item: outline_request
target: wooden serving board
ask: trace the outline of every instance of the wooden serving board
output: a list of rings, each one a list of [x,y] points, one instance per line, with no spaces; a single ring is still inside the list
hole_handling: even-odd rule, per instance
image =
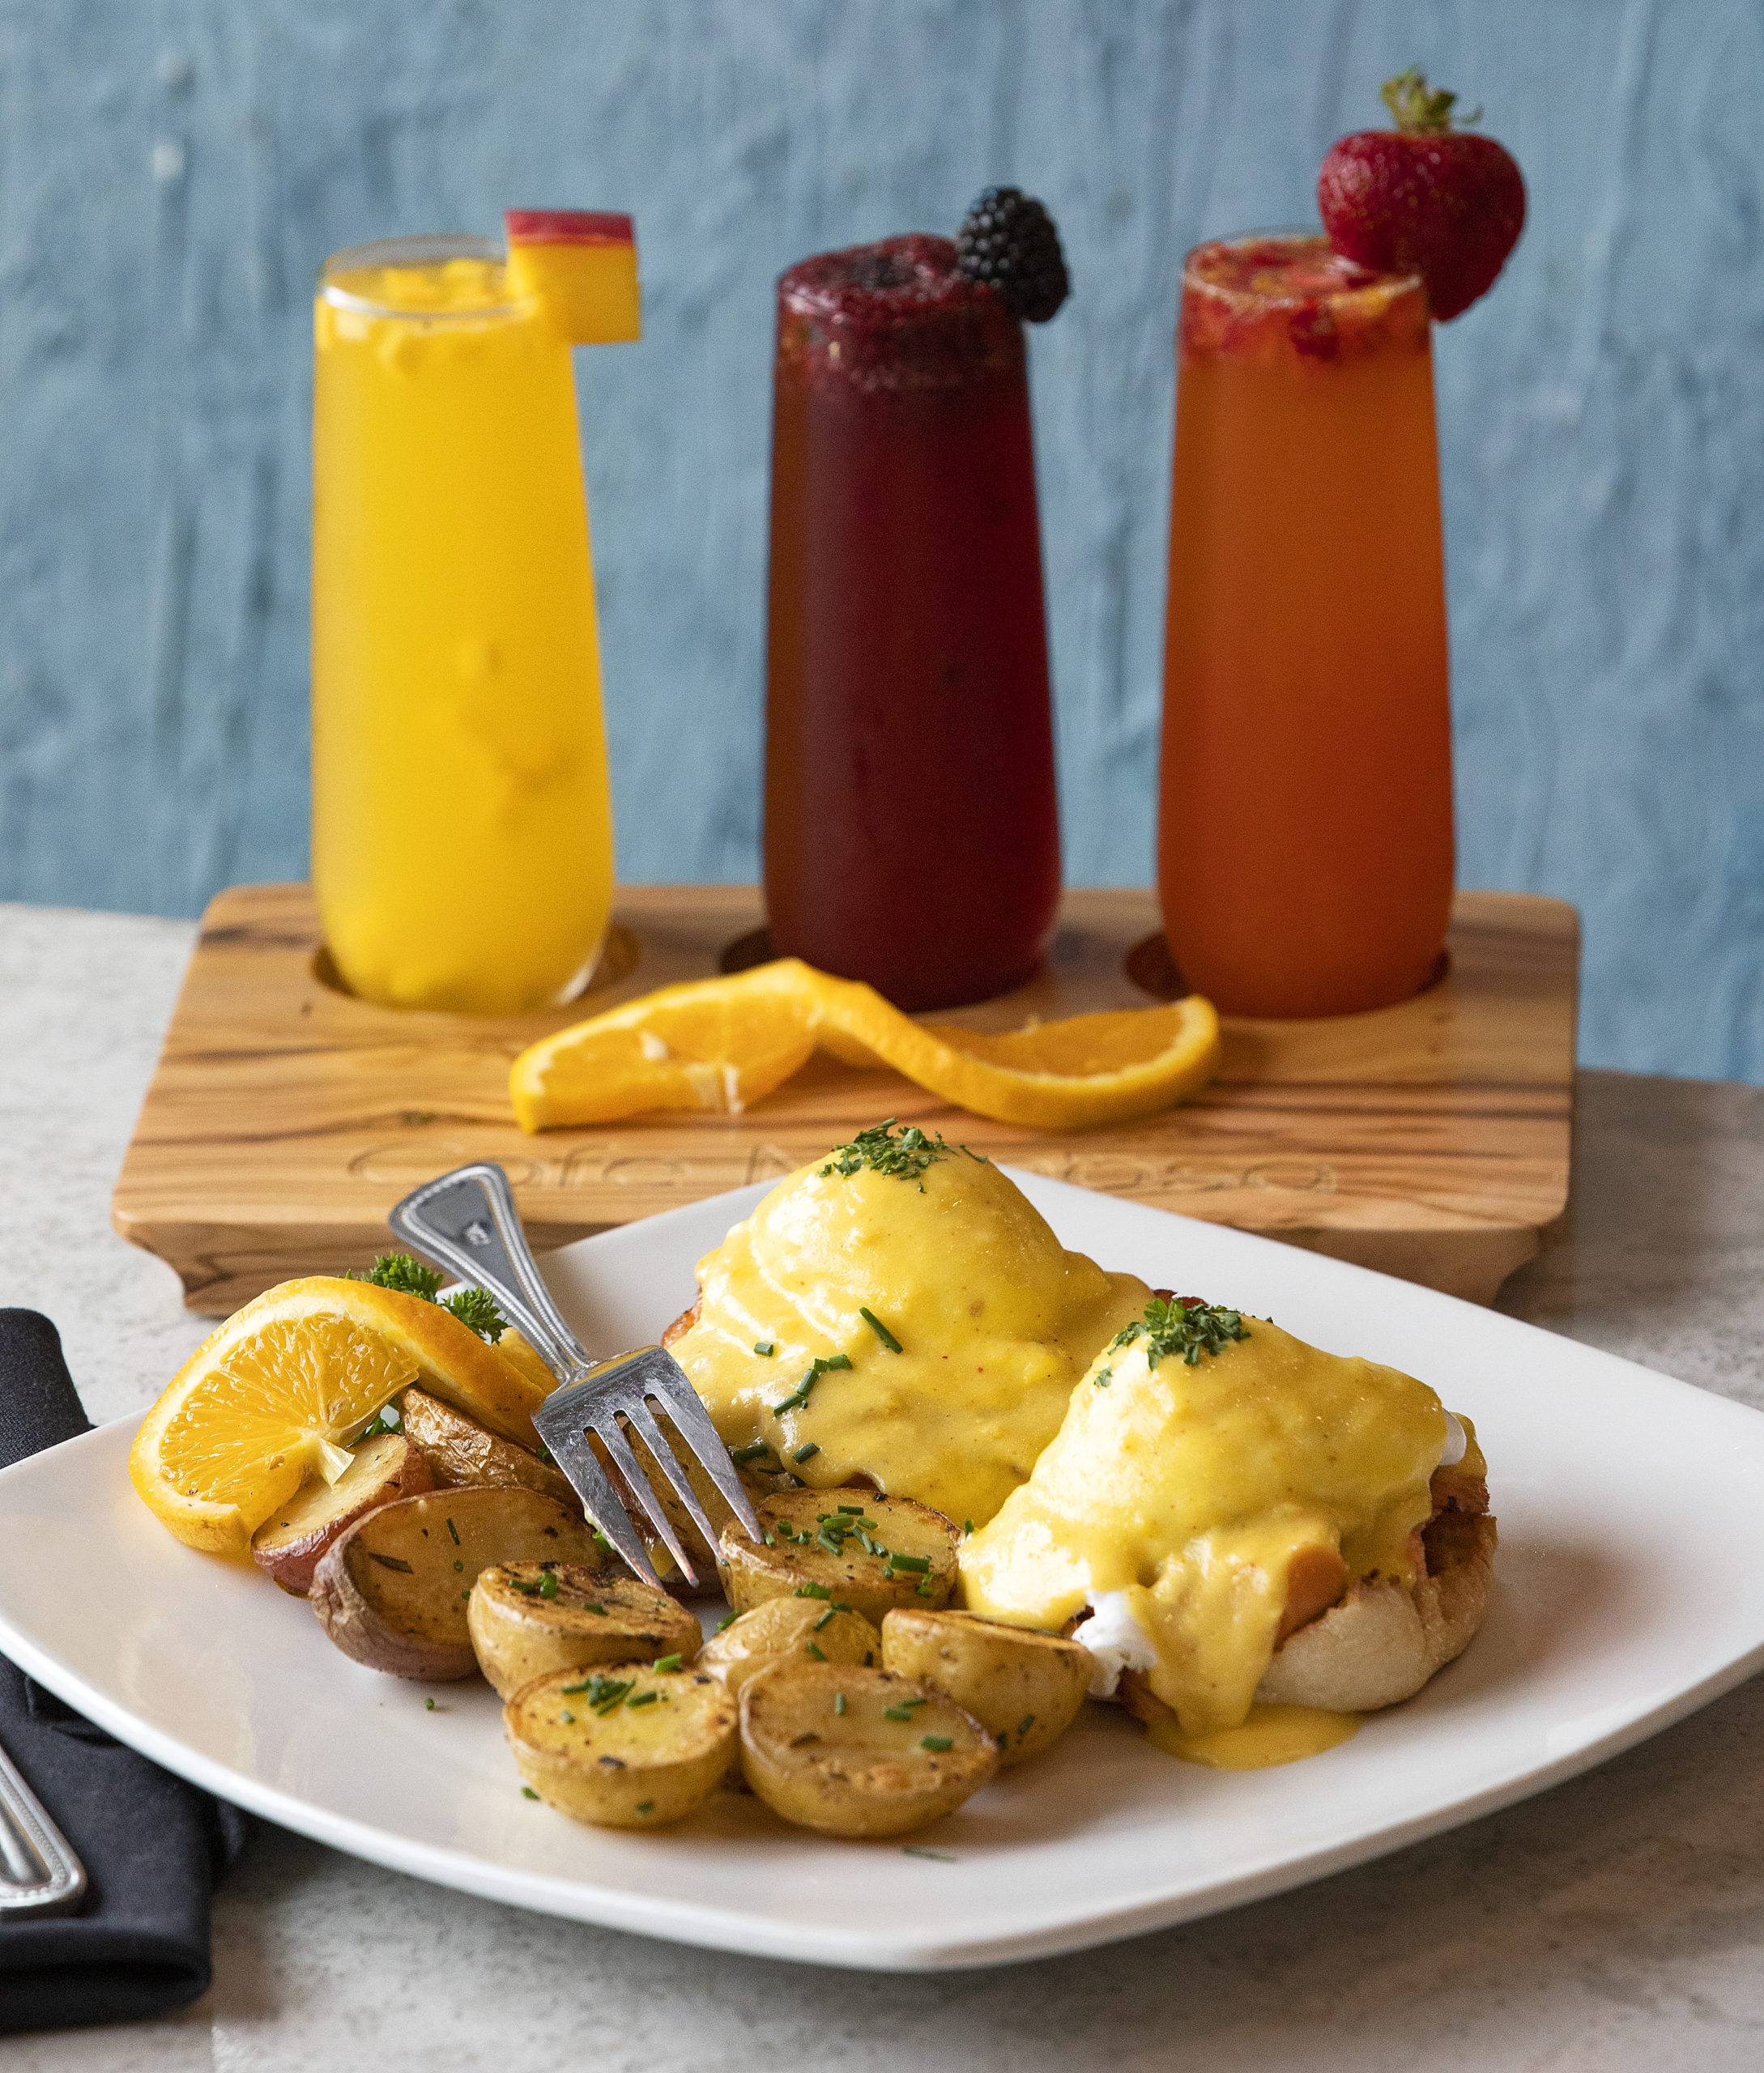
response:
[[[329,971],[309,888],[291,884],[233,888],[212,901],[113,1198],[115,1228],[175,1267],[192,1309],[222,1314],[282,1278],[368,1263],[389,1242],[385,1216],[403,1193],[456,1164],[490,1157],[507,1168],[536,1247],[548,1248],[744,1183],[785,1173],[884,1116],[914,1120],[1018,1166],[1191,1215],[1255,1230],[1484,1301],[1532,1254],[1567,1199],[1579,928],[1570,907],[1538,896],[1469,892],[1456,900],[1446,975],[1409,1002],[1373,1014],[1294,1023],[1227,1019],[1220,1076],[1197,1101],[1136,1124],[1064,1136],[995,1123],[951,1108],[892,1073],[857,1071],[819,1056],[793,1081],[741,1116],[668,1116],[527,1137],[513,1125],[505,1093],[508,1063],[535,1036],[663,984],[713,974],[725,951],[761,923],[758,892],[739,887],[633,887],[620,893],[607,952],[586,994],[569,1007],[515,1019],[380,1010],[342,992]],[[1017,994],[942,1018],[995,1029],[1100,1008],[1143,1005],[1171,980],[1149,892],[1072,892],[1044,973]]]

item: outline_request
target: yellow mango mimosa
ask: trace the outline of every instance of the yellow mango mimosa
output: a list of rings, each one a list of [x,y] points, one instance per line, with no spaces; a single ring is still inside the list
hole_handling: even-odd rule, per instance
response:
[[[587,513],[569,344],[533,302],[510,292],[499,248],[488,240],[426,236],[388,241],[338,253],[326,266],[316,303],[313,630],[313,875],[326,940],[342,978],[356,995],[386,1006],[486,1013],[520,1012],[566,1000],[585,983],[605,937],[612,893],[612,841]]]

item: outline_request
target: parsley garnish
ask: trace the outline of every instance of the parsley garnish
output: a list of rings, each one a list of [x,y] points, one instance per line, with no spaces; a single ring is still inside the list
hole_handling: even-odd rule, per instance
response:
[[[1231,1343],[1251,1336],[1238,1309],[1205,1304],[1199,1299],[1164,1299],[1154,1296],[1148,1303],[1143,1320],[1136,1320],[1124,1327],[1110,1343],[1110,1352],[1143,1338],[1145,1341],[1148,1366],[1154,1369],[1164,1357],[1178,1356],[1191,1367],[1198,1364],[1203,1352],[1216,1356]]]
[[[879,1173],[916,1181],[929,1166],[958,1151],[974,1158],[965,1146],[949,1147],[939,1132],[929,1136],[916,1125],[899,1126],[895,1117],[859,1132],[850,1143],[834,1147],[818,1173],[824,1177],[837,1173],[846,1177],[867,1168]]]
[[[444,1278],[439,1271],[425,1267],[410,1254],[393,1253],[380,1255],[373,1268],[364,1274],[346,1269],[345,1277],[417,1297],[445,1309],[480,1339],[494,1345],[501,1337],[507,1326],[492,1295],[480,1288],[463,1288],[443,1301],[438,1293]],[[377,1423],[376,1430],[397,1430],[397,1427]]]

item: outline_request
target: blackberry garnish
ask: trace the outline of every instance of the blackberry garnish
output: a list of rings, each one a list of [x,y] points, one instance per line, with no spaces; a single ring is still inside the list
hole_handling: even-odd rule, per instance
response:
[[[957,236],[957,270],[965,277],[999,290],[1012,317],[1040,324],[1051,319],[1067,297],[1070,285],[1057,229],[1042,204],[1013,186],[985,189],[969,211]]]

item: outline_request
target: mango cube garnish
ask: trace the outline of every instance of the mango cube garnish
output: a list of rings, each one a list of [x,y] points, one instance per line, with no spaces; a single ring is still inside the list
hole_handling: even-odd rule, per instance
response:
[[[640,290],[633,220],[628,215],[581,211],[510,210],[505,212],[509,279],[516,293],[538,301],[556,331],[573,345],[630,342],[641,337]]]

